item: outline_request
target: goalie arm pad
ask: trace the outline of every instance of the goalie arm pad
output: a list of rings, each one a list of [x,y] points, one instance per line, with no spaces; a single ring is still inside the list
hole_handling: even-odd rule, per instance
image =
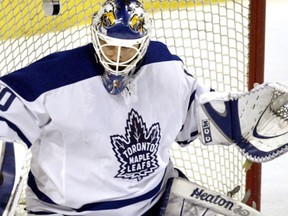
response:
[[[278,83],[266,83],[257,86],[249,92],[245,93],[211,93],[203,94],[199,100],[198,119],[198,128],[202,142],[207,145],[212,144],[228,144],[235,143],[242,154],[249,160],[255,162],[263,162],[271,160],[287,152],[288,148],[288,87]]]

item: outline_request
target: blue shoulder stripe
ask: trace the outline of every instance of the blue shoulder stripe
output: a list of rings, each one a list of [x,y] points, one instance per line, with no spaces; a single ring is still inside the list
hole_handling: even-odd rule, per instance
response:
[[[170,61],[174,60],[181,61],[181,60],[178,56],[171,54],[171,53],[166,45],[160,42],[156,41],[151,41],[147,50],[147,51],[146,55],[142,64],[144,65],[154,63],[166,61]]]
[[[26,67],[2,77],[0,79],[27,101],[33,101],[45,92],[86,79],[103,74],[103,67],[99,64],[97,64],[94,55],[95,52],[92,44],[88,44],[88,45],[71,50],[54,53],[47,56],[37,61]],[[159,62],[175,60],[182,61],[179,57],[171,54],[166,45],[161,42],[151,41],[148,48],[147,53],[144,58],[142,65]]]
[[[33,101],[43,93],[50,90],[74,83],[95,76],[99,75],[103,72],[103,68],[95,62],[94,51],[92,44],[88,44],[88,45],[71,50],[54,53],[47,56],[37,61],[26,67],[2,77],[0,79],[27,101]]]

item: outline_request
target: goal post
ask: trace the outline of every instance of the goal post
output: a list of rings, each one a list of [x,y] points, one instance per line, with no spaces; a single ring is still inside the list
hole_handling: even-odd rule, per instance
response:
[[[252,88],[255,83],[262,83],[264,75],[265,15],[266,0],[142,0],[145,8],[153,20],[152,39],[162,41],[167,45],[171,52],[177,54],[185,63],[187,71],[197,77],[198,81],[218,91],[246,91]],[[51,53],[75,48],[91,42],[90,27],[93,14],[105,0],[60,0],[61,5],[59,15],[46,16],[43,9],[43,1],[51,0],[2,0],[0,4],[0,66],[1,76],[26,66]],[[197,140],[186,147],[181,147],[173,142],[171,153],[171,159],[175,166],[184,172],[190,180],[200,185],[224,194],[228,194],[236,188],[240,188],[239,192],[232,197],[240,202],[249,191],[248,205],[255,205],[260,211],[261,189],[261,164],[253,164],[250,170],[246,173],[242,167],[246,160],[235,146],[204,146]],[[25,192],[21,194],[20,204],[15,215],[26,215],[23,206],[25,202]]]
[[[264,72],[265,50],[265,36],[266,4],[266,0],[259,0],[255,1],[251,1],[250,6],[250,24],[249,45],[249,70],[248,89],[252,89],[255,83],[262,83],[264,80]],[[262,168],[261,164],[254,163],[251,168],[247,173],[246,186],[246,190],[257,191],[257,193],[252,193],[247,203],[248,205],[252,206],[254,201],[258,210],[262,209],[261,208],[261,174]]]

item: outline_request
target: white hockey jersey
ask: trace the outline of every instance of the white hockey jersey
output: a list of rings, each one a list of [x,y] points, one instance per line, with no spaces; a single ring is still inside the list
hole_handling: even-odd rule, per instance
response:
[[[174,141],[185,146],[197,137],[196,109],[199,94],[211,90],[197,85],[195,78],[186,72],[179,57],[172,55],[164,44],[151,41],[146,56],[133,80],[120,95],[112,95],[107,92],[102,84],[101,75],[103,71],[102,66],[96,63],[92,44],[71,50],[52,54],[22,69],[0,78],[0,138],[8,140],[22,140],[31,148],[33,156],[31,164],[31,171],[29,175],[27,197],[27,209],[31,212],[42,214],[52,212],[65,215],[117,215],[134,216],[141,215],[154,205],[161,196],[168,178],[174,175],[172,166],[169,160],[169,149]]]

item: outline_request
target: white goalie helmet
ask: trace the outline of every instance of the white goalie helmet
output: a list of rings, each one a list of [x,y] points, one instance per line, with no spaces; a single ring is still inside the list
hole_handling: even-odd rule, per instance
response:
[[[102,6],[96,14],[94,15],[92,25],[92,42],[97,55],[97,59],[103,66],[105,71],[101,78],[107,91],[112,94],[117,94],[122,91],[133,76],[139,62],[143,59],[150,41],[150,20],[147,16],[142,4],[136,0],[107,0]]]

